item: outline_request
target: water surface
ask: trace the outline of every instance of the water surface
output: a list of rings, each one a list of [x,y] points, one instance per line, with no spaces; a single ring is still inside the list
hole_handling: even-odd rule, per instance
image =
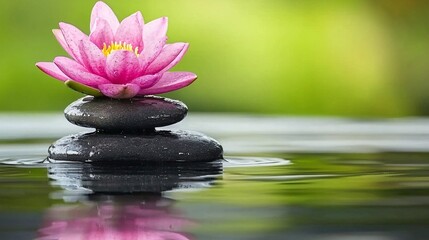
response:
[[[102,166],[50,163],[45,160],[49,144],[61,136],[85,130],[68,124],[60,115],[2,115],[0,121],[0,239],[129,239],[351,239],[389,240],[404,239],[429,239],[429,121],[424,119],[362,120],[357,121],[327,118],[295,118],[225,115],[193,115],[173,127],[203,132],[218,139],[224,146],[227,159],[219,162],[189,166],[183,164],[153,167],[116,166],[114,170]]]

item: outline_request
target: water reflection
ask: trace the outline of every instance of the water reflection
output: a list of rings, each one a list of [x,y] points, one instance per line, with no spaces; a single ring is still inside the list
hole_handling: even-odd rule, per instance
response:
[[[153,163],[123,162],[117,163],[115,162],[99,164],[94,163],[62,162],[48,163],[48,175],[51,180],[51,185],[57,185],[68,191],[75,191],[79,190],[91,193],[135,193],[148,192],[159,193],[165,191],[180,189],[199,188],[210,186],[214,180],[221,177],[222,171],[222,160],[210,162],[200,162],[188,163],[184,162],[166,163]]]
[[[39,235],[38,240],[62,239],[85,240],[119,239],[182,240],[190,240],[191,236],[183,231],[197,223],[183,217],[174,206],[175,201],[167,198],[162,197],[158,194],[130,195],[107,195],[93,194],[88,196],[88,201],[82,203],[78,205],[64,205],[54,206],[45,211],[43,227],[39,231]]]

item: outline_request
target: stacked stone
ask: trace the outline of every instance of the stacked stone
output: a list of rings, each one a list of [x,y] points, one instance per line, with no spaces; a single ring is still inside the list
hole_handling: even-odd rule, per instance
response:
[[[65,116],[67,120],[76,125],[84,127],[95,128],[96,132],[75,134],[61,138],[51,145],[48,151],[50,159],[86,162],[127,161],[156,162],[170,162],[185,161],[192,162],[201,161],[205,162],[217,160],[223,158],[222,146],[215,140],[200,133],[181,130],[159,130],[155,128],[171,125],[184,119],[188,110],[185,104],[179,101],[155,96],[147,96],[139,98],[119,100],[88,96],[75,101],[65,109]]]

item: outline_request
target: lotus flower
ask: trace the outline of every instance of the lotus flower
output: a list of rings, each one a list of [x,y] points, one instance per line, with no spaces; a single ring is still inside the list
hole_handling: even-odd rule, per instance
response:
[[[59,80],[63,81],[72,88],[93,95],[102,95],[112,98],[130,98],[150,94],[158,94],[173,91],[188,86],[198,77],[192,72],[167,72],[181,60],[189,47],[189,43],[180,43],[166,44],[166,35],[168,19],[163,17],[145,24],[141,13],[137,12],[119,22],[111,7],[100,1],[95,4],[92,11],[90,25],[90,32],[88,36],[72,25],[63,22],[59,24],[60,29],[54,29],[53,33],[60,44],[72,58],[62,57],[56,57],[53,62],[40,62],[35,65],[47,74]]]

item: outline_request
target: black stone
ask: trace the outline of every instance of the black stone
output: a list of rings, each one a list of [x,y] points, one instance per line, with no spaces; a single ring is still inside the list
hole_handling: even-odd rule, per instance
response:
[[[50,159],[97,163],[95,162],[121,161],[164,162],[176,162],[180,161],[195,162],[206,162],[223,158],[223,150],[221,145],[215,140],[200,133],[187,131],[155,131],[144,134],[125,133],[121,134],[112,134],[99,132],[75,134],[61,138],[51,145],[48,151]]]
[[[94,128],[108,132],[140,132],[157,127],[170,125],[181,121],[186,115],[188,110],[186,105],[180,101],[154,96],[148,96],[137,98],[120,100],[107,98],[96,98],[91,96],[87,96],[76,101],[69,105],[65,110],[65,115],[66,119],[75,125]]]

